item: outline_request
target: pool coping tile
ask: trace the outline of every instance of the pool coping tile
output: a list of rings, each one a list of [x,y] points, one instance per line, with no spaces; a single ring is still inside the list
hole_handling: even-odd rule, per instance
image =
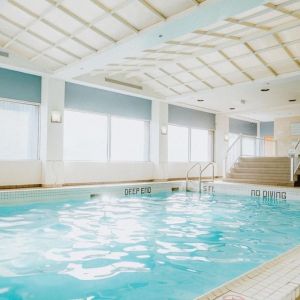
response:
[[[296,300],[300,295],[300,244],[285,253],[236,278],[205,294],[196,298],[195,300],[275,300]]]

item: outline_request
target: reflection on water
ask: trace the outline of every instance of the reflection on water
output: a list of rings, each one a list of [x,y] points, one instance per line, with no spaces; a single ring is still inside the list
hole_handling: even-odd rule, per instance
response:
[[[61,203],[35,204],[23,206],[5,207],[0,208],[0,299],[141,299],[190,299],[234,277],[296,245],[300,240],[300,203],[294,202],[262,201],[238,197],[218,196],[211,197],[190,193],[158,194],[151,197],[118,199],[106,197],[93,199],[84,202],[72,201]]]

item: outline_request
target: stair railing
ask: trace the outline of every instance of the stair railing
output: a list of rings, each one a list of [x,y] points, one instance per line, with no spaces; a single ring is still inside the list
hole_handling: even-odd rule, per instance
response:
[[[236,139],[228,149],[226,153],[225,159],[224,162],[224,172],[223,177],[225,178],[226,176],[242,154],[242,135],[239,135]]]
[[[291,163],[290,170],[291,170],[290,177],[290,181],[295,182],[295,176],[297,172],[300,167],[300,139],[299,139],[294,147],[294,148],[291,149],[290,156]]]
[[[225,178],[232,168],[237,162],[241,156],[255,157],[266,156],[277,156],[277,144],[276,140],[266,140],[262,138],[254,136],[244,135],[240,134],[228,149],[225,156],[223,172],[223,177]]]

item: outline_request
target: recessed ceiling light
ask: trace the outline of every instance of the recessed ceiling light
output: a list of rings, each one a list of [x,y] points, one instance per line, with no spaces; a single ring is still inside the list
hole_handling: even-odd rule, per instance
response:
[[[290,102],[296,102],[296,99],[289,99],[291,100],[287,100]]]
[[[262,87],[261,92],[267,92],[271,90],[268,88],[263,88]]]
[[[159,38],[162,38],[164,36],[161,34],[160,33]]]
[[[205,100],[203,99],[197,99],[198,102],[203,102]]]
[[[232,110],[235,110],[237,108],[232,107],[228,109]]]

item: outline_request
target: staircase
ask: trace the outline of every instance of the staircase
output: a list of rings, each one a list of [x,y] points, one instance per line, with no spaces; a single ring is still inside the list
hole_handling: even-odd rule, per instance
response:
[[[261,184],[283,186],[294,186],[294,182],[290,181],[290,176],[291,172],[290,167],[290,157],[239,157],[238,159],[227,174],[225,180],[223,181],[230,182],[244,183]],[[300,173],[298,169],[299,175]]]
[[[276,156],[277,152],[277,145],[276,140],[267,141],[261,138],[250,136],[240,135],[231,145],[228,149],[226,155],[224,162],[224,171],[223,180],[227,182],[250,183],[283,186],[300,186],[300,140],[293,145],[289,152],[289,157],[280,157]]]

